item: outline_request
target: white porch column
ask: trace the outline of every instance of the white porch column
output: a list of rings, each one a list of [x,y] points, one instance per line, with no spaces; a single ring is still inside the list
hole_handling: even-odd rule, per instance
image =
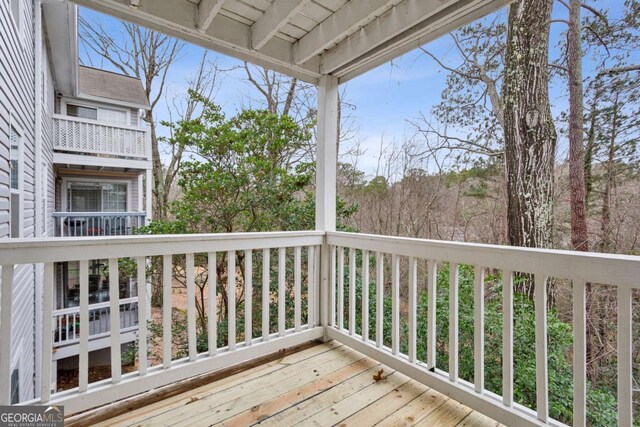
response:
[[[336,180],[337,162],[338,130],[338,79],[331,76],[323,76],[320,80],[318,88],[318,125],[316,163],[316,230],[328,232],[336,230]],[[320,272],[320,320],[323,327],[328,327],[329,311],[329,283],[330,267],[329,262],[330,258],[328,245],[324,244],[321,251]]]
[[[146,214],[146,223],[148,224],[152,217],[152,171],[151,169],[147,169],[146,172],[145,194]]]

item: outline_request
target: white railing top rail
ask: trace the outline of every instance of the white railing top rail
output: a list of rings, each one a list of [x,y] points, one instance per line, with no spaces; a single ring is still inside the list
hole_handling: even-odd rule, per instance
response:
[[[295,232],[231,233],[218,234],[148,235],[105,237],[100,236],[84,237],[63,237],[39,239],[14,239],[0,243],[0,265],[25,264],[115,258],[200,253],[219,251],[244,250],[319,245],[324,242],[324,233],[320,231],[300,231]]]
[[[145,127],[120,124],[111,122],[107,122],[96,120],[87,119],[79,118],[57,114],[53,114],[53,119],[62,121],[75,122],[85,124],[123,129],[145,133],[149,129]]]
[[[126,216],[137,217],[142,217],[146,216],[146,212],[134,212],[130,211],[122,212],[75,212],[60,211],[52,213],[52,217],[56,218],[57,217],[122,217]]]
[[[80,312],[80,306],[71,307],[62,309],[53,310],[53,315],[62,315],[78,313]],[[104,301],[106,302],[97,303],[88,305],[89,310],[95,310],[110,307],[110,301]],[[138,301],[138,297],[131,297],[129,298],[124,298],[119,300],[120,306],[139,302]]]
[[[594,283],[608,284],[634,288],[640,288],[640,256],[530,248],[431,240],[339,232],[327,232],[327,241],[328,245],[357,248],[375,252],[390,253],[402,256],[414,257],[472,265],[480,265],[493,268],[532,274],[543,273],[550,277],[570,279]]]

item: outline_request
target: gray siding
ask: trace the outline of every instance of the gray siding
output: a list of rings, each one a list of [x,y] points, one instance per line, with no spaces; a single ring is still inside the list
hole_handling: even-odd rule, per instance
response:
[[[33,1],[24,0],[21,4],[21,26],[17,32],[11,13],[8,0],[0,2],[0,238],[7,238],[9,234],[9,128],[13,122],[22,132],[24,166],[22,206],[23,216],[23,237],[34,237],[35,215],[35,169],[34,110],[35,106]],[[21,400],[35,397],[34,377],[35,353],[34,339],[35,314],[34,269],[32,265],[16,266],[14,278],[12,345],[12,360],[20,370],[20,388]]]

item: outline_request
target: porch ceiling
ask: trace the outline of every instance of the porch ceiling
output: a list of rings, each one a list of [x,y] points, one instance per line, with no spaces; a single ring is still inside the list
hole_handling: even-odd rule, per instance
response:
[[[417,47],[486,15],[509,3],[510,0],[224,0],[72,0],[77,4],[91,8],[197,44],[209,49],[260,65],[315,84],[321,75],[334,75],[344,82]]]

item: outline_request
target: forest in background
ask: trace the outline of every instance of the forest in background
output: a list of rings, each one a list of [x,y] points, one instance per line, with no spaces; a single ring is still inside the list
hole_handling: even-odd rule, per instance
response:
[[[448,77],[440,104],[409,119],[406,139],[382,144],[377,171],[372,178],[356,168],[359,151],[357,124],[347,87],[341,91],[339,187],[339,224],[342,229],[376,234],[536,247],[632,254],[640,252],[640,174],[637,143],[640,135],[640,57],[640,1],[628,0],[613,12],[595,3],[572,0],[518,0],[510,8],[449,35],[455,59],[438,57],[425,46],[421,51]],[[179,57],[182,42],[129,24],[122,24],[124,43],[115,43],[107,28],[81,20],[81,44],[123,73],[140,77],[153,106],[145,119],[151,128],[154,153],[154,220],[145,233],[177,233],[297,230],[313,228],[315,91],[310,85],[246,64],[239,66],[263,108],[242,110],[228,118],[216,103],[215,90],[222,70],[205,54],[196,73],[187,81],[190,91],[172,102],[171,121],[160,123],[154,119],[154,109],[164,93],[166,73]],[[615,288],[589,283],[587,308],[588,330],[589,423],[608,426],[615,418],[616,314]],[[571,421],[571,285],[558,278],[551,281],[549,325],[551,415],[564,422]],[[524,276],[518,282],[516,341],[523,348],[533,348],[532,283]],[[440,361],[446,361],[448,265],[438,270],[438,334]],[[535,405],[535,380],[525,368],[535,361],[532,354],[523,351],[516,374],[517,401],[529,406]],[[463,265],[461,272],[461,323],[472,335],[472,294],[473,272]],[[487,280],[487,306],[500,312],[502,278],[496,273]],[[217,263],[217,294],[226,295],[225,258]],[[556,111],[549,90],[568,94],[566,111]],[[461,355],[461,378],[471,377],[473,363],[464,365],[473,355]],[[635,329],[634,366],[640,366],[640,332]],[[487,331],[499,330],[501,316],[487,318]],[[500,335],[491,335],[486,339],[498,356]],[[201,300],[200,332],[206,336],[206,311]],[[551,26],[562,26],[561,37],[551,39]],[[175,277],[185,275],[180,262],[176,262]],[[169,129],[169,137],[159,137],[158,127]],[[426,296],[421,289],[420,310],[426,307]],[[461,332],[461,342],[471,342],[472,336]],[[198,278],[204,289],[207,273]],[[385,293],[385,305],[390,303],[390,292]],[[358,298],[366,284],[359,283]],[[500,391],[498,383],[487,386]]]

